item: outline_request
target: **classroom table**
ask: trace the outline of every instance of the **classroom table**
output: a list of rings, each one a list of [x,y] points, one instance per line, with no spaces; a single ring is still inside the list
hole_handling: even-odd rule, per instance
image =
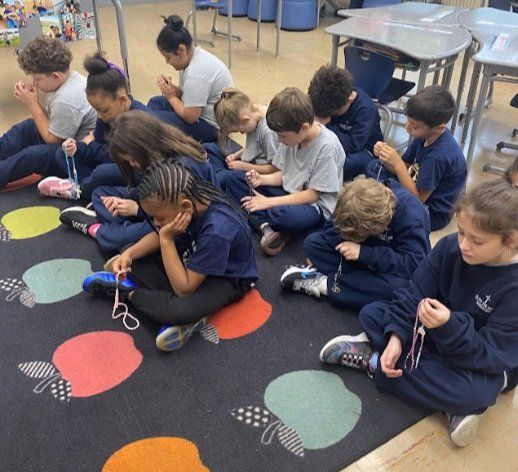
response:
[[[495,74],[501,74],[507,77],[502,80],[509,82],[518,83],[518,28],[514,27],[504,27],[500,25],[496,26],[481,26],[472,30],[472,34],[474,38],[480,46],[479,50],[472,58],[477,69],[482,68],[482,80],[474,113],[473,125],[471,130],[470,141],[468,151],[466,158],[468,167],[470,166],[479,132],[485,98],[486,98],[490,82]],[[464,127],[470,126],[467,118]],[[472,82],[471,88],[477,86]]]

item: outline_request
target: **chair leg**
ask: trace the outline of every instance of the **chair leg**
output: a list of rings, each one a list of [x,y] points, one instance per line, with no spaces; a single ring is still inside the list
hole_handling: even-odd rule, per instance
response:
[[[518,150],[518,146],[517,144],[509,143],[502,141],[498,143],[497,142],[496,149],[498,151],[500,151],[505,148],[514,150]]]
[[[393,122],[393,118],[392,113],[388,106],[386,105],[381,104],[377,104],[377,106],[385,112],[387,119],[383,132],[384,139],[386,140],[391,129]]]
[[[189,28],[189,24],[193,13],[192,10],[190,10],[186,17],[185,26],[186,30],[187,29]]]
[[[484,103],[484,108],[489,108],[492,104],[493,100],[494,86],[494,81],[492,80],[490,80],[489,89],[489,91],[487,95],[486,100]]]
[[[223,32],[218,30],[216,25],[218,13],[218,9],[214,9],[214,14],[212,26],[211,33],[216,36],[228,37],[228,33]],[[241,37],[237,35],[232,35],[232,40],[240,42],[243,41]]]

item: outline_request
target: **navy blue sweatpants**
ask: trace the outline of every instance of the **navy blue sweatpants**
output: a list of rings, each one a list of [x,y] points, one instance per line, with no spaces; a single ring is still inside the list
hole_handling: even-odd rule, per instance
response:
[[[262,223],[269,223],[273,230],[295,235],[311,230],[320,228],[324,225],[325,219],[322,210],[310,204],[305,204],[301,205],[284,205],[250,213],[248,217],[253,226],[258,230]],[[227,194],[240,204],[242,198],[250,194],[250,188],[246,182],[245,176],[245,172],[233,172],[228,176],[227,183]],[[281,196],[288,194],[282,187],[262,186],[255,189],[260,193],[266,196]]]
[[[419,363],[418,368],[410,372],[404,368],[404,361],[410,346],[404,346],[402,355],[395,366],[403,370],[403,376],[398,378],[387,378],[381,370],[379,362],[375,374],[376,386],[381,390],[391,393],[403,400],[425,408],[442,411],[458,415],[465,415],[482,413],[485,409],[494,404],[503,386],[504,380],[503,374],[488,374],[478,371],[473,371],[458,369],[437,353],[430,350],[425,342]],[[364,306],[359,315],[359,321],[373,348],[381,355],[385,348],[388,340],[384,333],[384,315],[386,310],[390,309],[390,302],[377,302]]]
[[[348,181],[353,179],[357,176],[361,174],[365,174],[367,168],[370,163],[374,160],[374,156],[367,150],[364,150],[357,153],[347,154],[344,164],[343,177],[343,181]]]
[[[45,144],[45,142],[39,133],[33,119],[27,119],[13,126],[4,134],[0,138],[0,161],[4,160],[8,157],[19,152],[19,151],[33,145]]]
[[[182,119],[173,109],[167,99],[163,96],[155,96],[150,99],[147,106],[161,120],[178,128],[195,139],[203,143],[206,142],[216,142],[218,139],[218,129],[201,119],[199,119],[195,124],[189,124]]]
[[[101,248],[106,251],[120,250],[129,244],[132,244],[138,241],[147,234],[154,231],[147,221],[138,217],[120,217],[112,215],[106,208],[101,199],[102,196],[112,196],[124,199],[136,200],[136,189],[129,190],[125,187],[104,186],[94,189],[92,196],[92,204],[101,225],[97,231],[96,238]]]
[[[368,270],[365,266],[354,261],[342,261],[342,275],[339,280],[340,293],[336,293],[332,290],[336,273],[340,263],[340,255],[323,236],[321,232],[316,232],[309,235],[304,242],[304,249],[306,255],[320,272],[328,276],[328,300],[335,305],[354,308],[361,308],[367,304],[381,300],[391,300],[393,290],[407,286],[409,282],[408,279],[385,273],[380,273]]]
[[[218,144],[214,143],[208,143],[203,146],[207,152],[207,157],[210,164],[214,172],[219,184],[220,188],[225,192],[227,187],[227,181],[230,174],[234,172],[240,172],[244,174],[244,171],[232,171],[227,168],[225,160],[226,156],[221,149]]]

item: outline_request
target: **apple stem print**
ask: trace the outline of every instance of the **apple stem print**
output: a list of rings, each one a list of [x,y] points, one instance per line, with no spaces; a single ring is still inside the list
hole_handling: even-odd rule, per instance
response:
[[[0,289],[8,293],[4,300],[10,302],[14,301],[19,296],[19,301],[25,306],[31,308],[35,305],[36,301],[36,294],[28,288],[26,284],[21,280],[14,278],[7,278],[3,279],[0,279]]]
[[[53,395],[57,400],[69,402],[72,395],[72,387],[69,381],[62,378],[60,373],[56,370],[55,366],[51,363],[43,361],[32,361],[19,364],[18,367],[21,371],[23,373],[30,378],[38,379],[42,379],[33,390],[34,393],[41,394],[49,385],[52,396]]]
[[[12,233],[4,226],[0,223],[0,242],[6,242],[10,240],[11,238]]]

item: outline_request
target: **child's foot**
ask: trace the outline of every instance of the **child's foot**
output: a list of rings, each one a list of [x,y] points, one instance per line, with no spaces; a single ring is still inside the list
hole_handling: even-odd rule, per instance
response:
[[[182,325],[170,326],[165,325],[160,330],[156,338],[156,345],[159,350],[169,352],[179,349],[187,342],[194,333],[202,330],[207,321],[207,317],[205,317],[194,323]]]
[[[356,336],[345,335],[336,337],[330,340],[322,349],[320,353],[320,360],[329,364],[336,364],[361,370],[372,376],[374,372],[369,362],[372,355],[372,349],[370,348],[368,339],[364,332]]]
[[[38,190],[42,196],[53,197],[57,197],[65,199],[78,199],[80,196],[80,189],[74,182],[69,179],[65,179],[52,176],[39,181]]]
[[[95,236],[89,229],[94,225],[99,225],[95,211],[86,209],[85,207],[75,206],[66,209],[61,212],[59,216],[61,223],[86,235]]]
[[[292,265],[281,275],[280,284],[282,289],[287,290],[303,292],[311,296],[318,298],[327,295],[327,277],[320,272],[314,267]]]
[[[266,254],[270,256],[274,256],[280,253],[283,249],[287,241],[286,236],[279,232],[273,230],[267,222],[261,226],[262,236],[260,242],[262,248]]]
[[[483,415],[482,413],[477,415],[469,415],[465,416],[455,415],[448,415],[450,426],[449,431],[452,442],[458,447],[465,447],[475,439],[478,429],[479,423]]]
[[[84,291],[98,297],[114,298],[117,285],[116,277],[113,273],[107,272],[95,272],[84,279],[82,287]],[[126,294],[138,288],[132,281],[127,278],[119,279],[118,284],[120,294]]]

